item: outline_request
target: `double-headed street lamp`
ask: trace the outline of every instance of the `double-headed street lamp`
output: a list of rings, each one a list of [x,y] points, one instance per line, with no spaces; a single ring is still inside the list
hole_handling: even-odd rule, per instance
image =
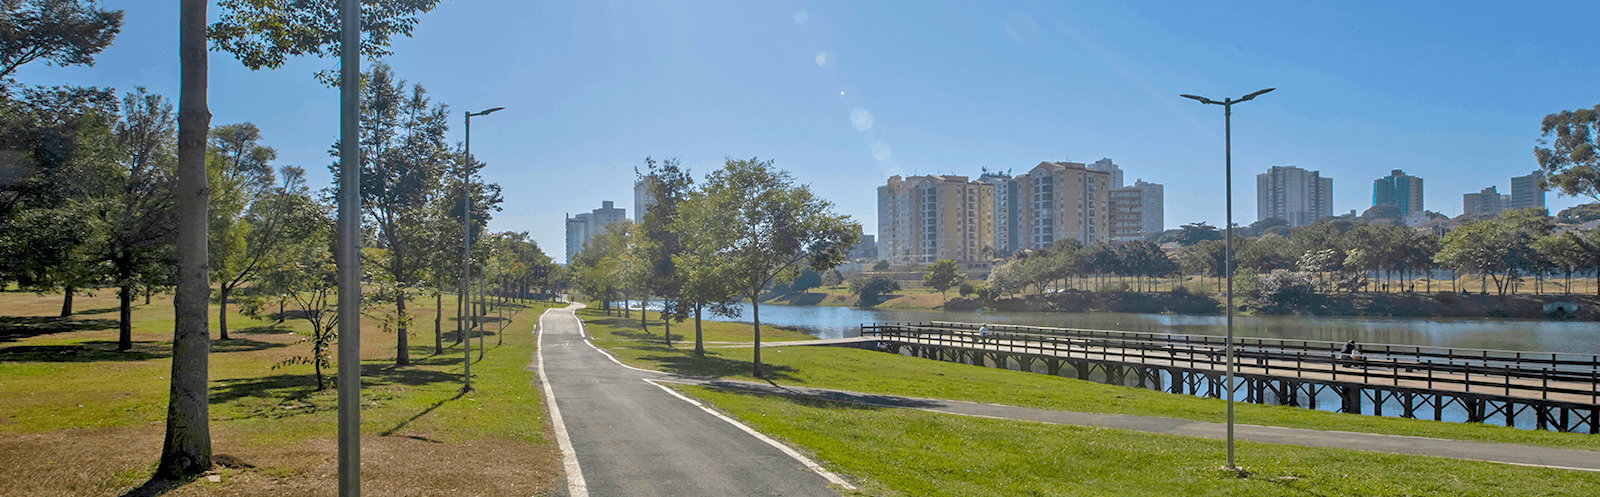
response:
[[[1233,263],[1232,234],[1233,228],[1232,213],[1231,138],[1231,105],[1251,100],[1258,96],[1275,90],[1275,88],[1268,88],[1248,94],[1236,100],[1227,98],[1219,102],[1205,97],[1186,94],[1180,96],[1198,101],[1203,104],[1212,104],[1224,106],[1225,112],[1225,185],[1226,209],[1225,240],[1225,259],[1224,270],[1227,280],[1227,326],[1225,352],[1226,362],[1226,372],[1225,387],[1227,393],[1226,422],[1226,469],[1238,469],[1234,462],[1234,342],[1233,319],[1234,312],[1233,287]]]
[[[471,339],[466,335],[468,327],[465,320],[472,312],[471,308],[472,304],[470,292],[470,257],[471,235],[470,230],[471,202],[470,178],[472,157],[470,153],[470,126],[472,117],[486,115],[504,109],[504,107],[497,107],[474,113],[469,111],[465,112],[465,142],[461,176],[463,194],[462,199],[463,211],[463,263],[461,281],[461,288],[463,296],[463,303],[469,310],[462,314],[462,319],[458,319],[458,335],[463,342],[464,358],[464,391],[471,390]]]

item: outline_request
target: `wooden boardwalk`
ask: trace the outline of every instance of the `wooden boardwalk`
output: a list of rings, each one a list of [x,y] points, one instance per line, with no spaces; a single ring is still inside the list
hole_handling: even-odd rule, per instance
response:
[[[1507,425],[1515,425],[1518,416],[1535,416],[1535,427],[1569,431],[1600,432],[1600,356],[1376,344],[1361,344],[1362,355],[1342,358],[1336,352],[1343,343],[1305,340],[1238,338],[1234,340],[1236,391],[1243,390],[1244,401],[1316,407],[1318,396],[1338,395],[1341,411],[1383,415],[1385,408],[1404,417],[1442,418],[1446,410],[1462,410],[1469,422],[1504,418]],[[880,349],[939,359],[1056,374],[1065,372],[1081,378],[1217,397],[1226,395],[1220,379],[1227,365],[1225,337],[999,325],[991,326],[986,335],[971,323],[932,322],[928,323],[863,325],[862,336],[880,340]]]

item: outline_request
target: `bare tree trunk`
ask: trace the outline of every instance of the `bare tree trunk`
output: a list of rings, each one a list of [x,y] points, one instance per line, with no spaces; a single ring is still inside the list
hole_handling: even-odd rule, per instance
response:
[[[695,341],[695,355],[703,357],[704,355],[704,350],[701,323],[702,315],[702,304],[695,304],[695,332],[696,336]]]
[[[754,322],[753,375],[757,378],[762,378],[760,333],[759,306],[758,300],[752,296],[753,324]]]
[[[174,299],[175,319],[171,379],[163,450],[154,478],[181,478],[202,473],[211,467],[211,442],[209,434],[208,359],[210,348],[207,305],[209,299],[207,237],[208,199],[205,153],[210,116],[207,104],[207,51],[206,42],[207,0],[180,0],[180,32],[181,86],[180,90],[177,183],[175,192],[179,230],[176,244],[177,282]]]
[[[60,314],[61,318],[70,317],[73,311],[73,299],[76,289],[75,287],[68,285],[66,287]]]
[[[230,339],[228,334],[227,321],[227,305],[229,296],[231,292],[231,288],[227,285],[221,285],[219,288],[219,302],[220,306],[219,311],[219,340],[226,340]]]
[[[442,348],[442,291],[436,292],[435,334],[435,355],[439,355],[443,353]]]
[[[131,339],[131,304],[132,298],[130,285],[126,284],[118,288],[119,306],[119,337],[117,351],[124,351],[131,350],[132,346]]]
[[[405,291],[402,289],[397,289],[396,295],[397,323],[397,347],[396,366],[405,366],[410,364],[409,360],[407,328],[408,316],[407,316]]]

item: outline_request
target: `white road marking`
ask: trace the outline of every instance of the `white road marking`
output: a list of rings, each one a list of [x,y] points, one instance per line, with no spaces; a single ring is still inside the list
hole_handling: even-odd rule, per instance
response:
[[[568,480],[568,493],[570,497],[588,497],[587,488],[578,461],[545,371],[542,353],[544,349],[542,341],[544,327],[542,323],[545,316],[556,309],[548,309],[541,315],[539,330],[537,334],[538,349],[537,360],[537,367],[545,398],[551,416],[553,429],[562,453],[563,464]]]
[[[849,490],[856,490],[857,488],[837,475],[827,470],[808,458],[787,446],[745,425],[706,406],[700,402],[679,393],[674,390],[649,379],[642,380],[663,390],[674,396],[700,408],[706,412],[733,425],[743,431],[774,447],[798,461],[830,482]]]

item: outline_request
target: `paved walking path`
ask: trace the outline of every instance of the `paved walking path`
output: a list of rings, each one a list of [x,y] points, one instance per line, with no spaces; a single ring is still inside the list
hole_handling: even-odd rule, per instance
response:
[[[558,441],[566,458],[570,497],[599,496],[781,495],[788,496],[834,496],[828,477],[844,482],[780,445],[669,390],[646,381],[668,376],[624,367],[586,343],[573,307],[548,310],[540,319],[539,366]]]

